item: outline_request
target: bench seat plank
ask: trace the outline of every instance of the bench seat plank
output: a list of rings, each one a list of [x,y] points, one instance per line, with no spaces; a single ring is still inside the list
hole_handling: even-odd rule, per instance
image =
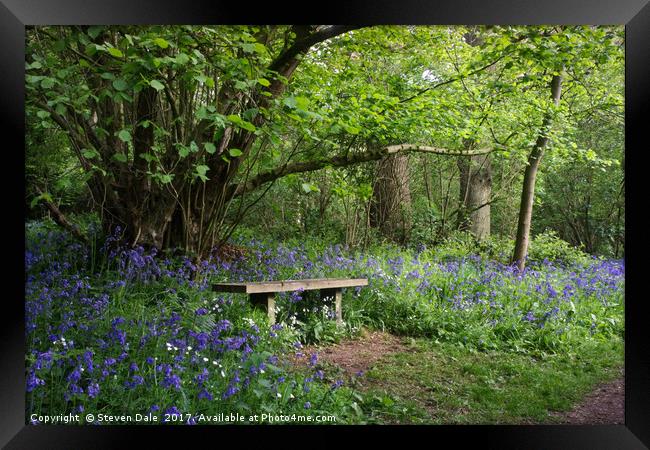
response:
[[[213,285],[213,290],[217,292],[245,293],[249,294],[260,293],[269,293],[293,291],[302,289],[307,290],[330,289],[364,286],[368,285],[368,279],[362,279],[326,278],[324,279],[315,279],[293,280],[254,282],[232,283],[218,283]]]

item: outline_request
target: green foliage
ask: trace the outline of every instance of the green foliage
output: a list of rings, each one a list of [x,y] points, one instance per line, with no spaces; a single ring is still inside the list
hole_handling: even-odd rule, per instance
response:
[[[588,262],[590,257],[579,249],[573,247],[565,241],[559,238],[556,232],[549,230],[535,236],[530,246],[529,259],[540,262],[546,260],[551,261],[555,261],[566,264],[579,264]]]
[[[59,135],[51,152],[65,152],[88,183],[126,184],[121,175],[145,159],[147,167],[135,171],[137,177],[146,177],[165,195],[188,184],[224,181],[196,167],[240,167],[232,183],[292,161],[310,161],[366,151],[368,146],[412,142],[459,150],[471,141],[475,147],[492,147],[493,182],[492,233],[511,237],[516,223],[520,182],[526,157],[550,108],[547,85],[552,75],[564,70],[564,94],[559,108],[552,109],[556,124],[550,132],[551,141],[539,175],[534,230],[554,229],[560,237],[589,252],[620,256],[623,248],[624,211],[621,190],[623,159],[623,36],[621,27],[511,27],[374,26],[354,30],[317,45],[304,55],[290,82],[267,69],[274,56],[292,42],[288,27],[240,26],[215,27],[203,26],[94,26],[88,27],[35,27],[28,32],[26,70],[28,135]],[[367,227],[367,212],[374,182],[372,163],[357,168],[329,169],[276,182],[260,202],[253,194],[227,216],[232,225],[242,219],[237,211],[245,211],[253,222],[266,211],[282,212],[265,215],[269,230],[279,236],[300,230],[367,247],[376,231]],[[423,155],[412,163],[413,241],[436,245],[455,229],[459,186],[454,158]],[[141,94],[154,90],[166,113],[133,122]],[[154,129],[154,145],[132,157],[138,127]],[[252,133],[251,149],[221,140],[232,131],[241,136]],[[94,135],[85,128],[79,138],[63,124],[91,123]],[[285,90],[275,99],[268,88],[276,80]],[[217,94],[239,99],[231,109]],[[52,191],[53,199],[69,203],[60,190]],[[186,130],[203,130],[213,127],[205,136],[195,136]],[[243,100],[257,97],[270,100],[266,105]],[[67,191],[77,198],[82,186],[77,185]],[[54,160],[34,159],[43,169]],[[121,111],[117,121],[111,111]],[[216,148],[228,149],[217,156]],[[51,168],[63,169],[58,161]]]

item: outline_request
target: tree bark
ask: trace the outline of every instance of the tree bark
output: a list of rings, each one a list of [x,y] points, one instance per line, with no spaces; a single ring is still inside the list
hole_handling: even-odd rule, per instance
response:
[[[491,216],[490,203],[492,191],[492,175],[490,154],[462,158],[458,158],[458,165],[460,173],[460,205],[458,215],[459,230],[469,230],[477,239],[482,240],[490,235]]]
[[[409,238],[412,224],[411,213],[411,197],[409,183],[408,155],[402,154],[396,154],[381,159],[377,164],[376,178],[373,188],[373,200],[370,213],[370,226],[379,228],[380,232],[386,237],[402,244],[406,243]]]
[[[548,133],[552,125],[552,115],[550,111],[545,115],[540,133],[537,138],[536,142],[528,158],[528,164],[525,170],[519,213],[518,224],[515,246],[512,262],[515,263],[520,271],[524,270],[528,249],[533,207],[536,177],[543,154],[549,139]],[[556,107],[559,103],[562,85],[562,79],[561,75],[554,75],[551,82],[551,98]]]

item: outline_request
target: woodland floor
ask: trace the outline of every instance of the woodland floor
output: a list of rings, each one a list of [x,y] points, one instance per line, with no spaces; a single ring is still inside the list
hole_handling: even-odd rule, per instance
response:
[[[613,381],[601,384],[588,395],[584,399],[570,411],[561,413],[552,413],[552,415],[559,418],[561,423],[580,425],[585,424],[624,424],[624,403],[625,381],[622,370],[621,375]]]
[[[418,347],[413,339],[399,337],[385,332],[364,330],[361,336],[355,339],[349,339],[324,347],[305,346],[301,351],[302,356],[293,358],[293,363],[300,366],[309,364],[310,354],[317,353],[319,365],[325,368],[327,373],[336,377],[354,381],[354,385],[362,391],[370,391],[378,389],[389,392],[393,391],[402,394],[405,386],[398,387],[392,382],[375,376],[365,377],[367,371],[373,373],[373,368],[390,365],[395,358],[406,357],[412,360],[420,357]],[[568,411],[548,411],[548,420],[523,419],[517,422],[525,424],[544,423],[569,424],[624,424],[624,379],[623,372],[621,368],[617,377],[611,381],[598,384],[594,389]],[[409,396],[422,406],[432,418],[439,416],[441,405],[433,404],[429,401],[418,401],[424,397],[417,395],[419,389],[433,390],[424,386],[414,386]],[[402,384],[409,384],[410,374],[404,373]],[[461,409],[453,412],[464,416],[468,411]],[[421,357],[425,358],[431,354],[422,353]]]
[[[311,346],[302,349],[303,356],[295,360],[308,363],[311,354],[317,353],[319,362],[338,367],[348,377],[356,376],[360,372],[365,373],[384,357],[391,354],[409,352],[409,347],[404,344],[402,339],[388,333],[376,331],[364,331],[360,338],[344,340],[339,343],[320,348]]]

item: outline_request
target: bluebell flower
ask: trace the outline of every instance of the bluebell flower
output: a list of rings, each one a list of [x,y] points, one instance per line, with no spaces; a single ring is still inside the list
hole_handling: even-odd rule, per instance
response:
[[[45,381],[39,378],[35,375],[34,371],[30,371],[27,378],[27,389],[26,387],[27,392],[31,392],[36,388],[39,386],[45,385]]]
[[[90,383],[87,389],[88,396],[92,398],[96,398],[99,393],[100,389],[100,388],[98,383]]]

